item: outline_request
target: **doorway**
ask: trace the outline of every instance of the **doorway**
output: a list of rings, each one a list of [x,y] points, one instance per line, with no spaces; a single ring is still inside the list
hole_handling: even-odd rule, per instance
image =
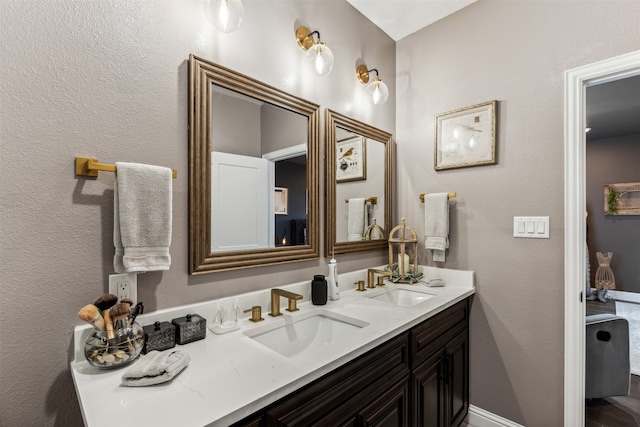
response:
[[[565,297],[564,396],[564,426],[584,425],[585,397],[584,389],[585,345],[585,330],[584,326],[585,306],[584,302],[585,278],[584,258],[586,241],[585,196],[586,167],[585,108],[585,97],[586,87],[620,79],[640,74],[640,51],[635,51],[624,55],[565,71],[565,157],[564,161],[565,183],[565,251],[564,255],[565,287]]]

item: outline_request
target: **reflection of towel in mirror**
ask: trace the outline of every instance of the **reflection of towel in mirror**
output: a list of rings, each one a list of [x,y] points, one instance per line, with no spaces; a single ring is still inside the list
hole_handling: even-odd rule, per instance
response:
[[[363,235],[366,228],[368,226],[367,222],[367,211],[364,198],[355,198],[349,199],[348,208],[348,220],[347,241],[359,241],[363,240]]]
[[[443,259],[445,250],[449,247],[449,218],[448,193],[434,193],[432,194],[426,194],[424,202],[425,206],[425,248],[437,251],[441,251],[441,256]]]
[[[172,170],[164,167],[130,163],[116,162],[117,173],[114,188],[114,243],[115,247],[114,268],[117,273],[168,270],[171,263],[169,248],[171,242],[172,222]]]
[[[188,364],[191,356],[178,350],[166,350],[161,352],[154,350],[143,356],[137,361],[122,375],[122,384],[128,386],[148,386],[162,383],[170,380],[183,370]]]

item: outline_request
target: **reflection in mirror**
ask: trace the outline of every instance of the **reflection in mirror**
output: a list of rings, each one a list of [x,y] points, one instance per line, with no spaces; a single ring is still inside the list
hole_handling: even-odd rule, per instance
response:
[[[319,257],[318,229],[318,163],[317,150],[318,128],[318,106],[245,76],[192,55],[190,59],[190,96],[192,105],[190,123],[190,274],[197,274],[314,259]]]
[[[393,175],[391,134],[327,109],[325,114],[327,190],[326,211],[327,232],[325,249],[327,255],[361,252],[373,250],[387,249],[387,236],[392,224],[391,188]]]

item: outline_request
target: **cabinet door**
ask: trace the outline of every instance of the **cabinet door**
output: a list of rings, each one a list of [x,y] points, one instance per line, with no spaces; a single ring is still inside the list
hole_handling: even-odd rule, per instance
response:
[[[445,374],[443,354],[439,353],[428,359],[413,371],[413,402],[414,406],[413,415],[413,425],[424,427],[439,427],[444,425],[445,417]]]
[[[469,400],[469,374],[468,370],[469,362],[469,354],[468,331],[464,331],[446,345],[444,355],[446,359],[445,367],[447,371],[445,383],[446,389],[446,414],[448,421],[445,425],[450,426],[458,426],[463,420],[468,412]]]
[[[407,377],[406,377],[376,399],[369,405],[360,411],[358,417],[358,425],[369,427],[403,427],[409,425],[409,410],[409,394]]]

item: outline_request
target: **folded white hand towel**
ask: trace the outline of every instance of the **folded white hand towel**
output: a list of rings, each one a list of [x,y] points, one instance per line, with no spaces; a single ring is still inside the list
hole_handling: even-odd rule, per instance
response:
[[[355,198],[349,199],[348,214],[348,220],[347,241],[359,241],[363,240],[363,235],[366,228],[368,226],[367,221],[367,211],[365,208],[365,198]]]
[[[137,361],[123,375],[121,379],[124,386],[148,386],[162,383],[170,380],[183,370],[188,364],[191,356],[178,350],[168,350],[160,352],[155,349],[143,356]]]
[[[116,162],[117,173],[114,188],[114,243],[115,247],[114,268],[117,273],[168,270],[172,261],[169,252],[172,230],[172,170],[164,167],[130,163]]]
[[[445,251],[449,246],[449,242],[448,238],[449,232],[449,218],[448,193],[433,193],[431,194],[426,194],[424,202],[425,206],[425,248],[440,251],[442,257]]]

